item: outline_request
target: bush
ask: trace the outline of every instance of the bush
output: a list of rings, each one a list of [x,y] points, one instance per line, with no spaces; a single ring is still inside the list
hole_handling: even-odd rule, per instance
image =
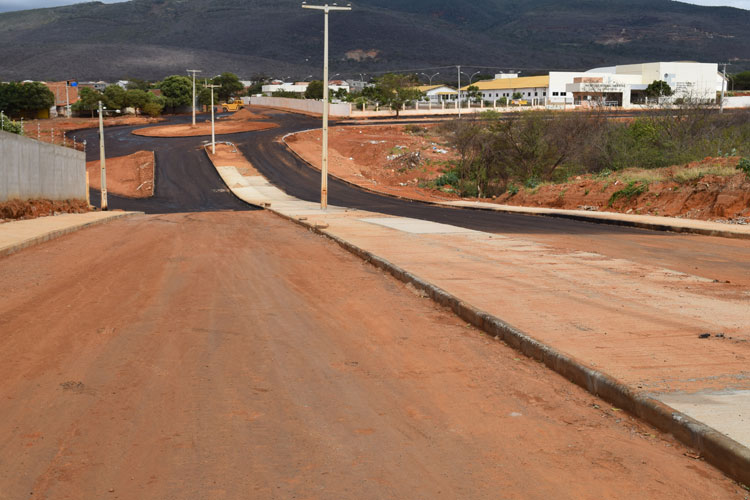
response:
[[[20,135],[24,135],[24,131],[21,122],[13,121],[7,116],[4,116],[2,123],[2,130],[7,132]]]
[[[742,171],[750,178],[750,159],[746,158],[741,158],[737,166],[738,169]]]
[[[444,186],[449,185],[453,187],[459,187],[459,177],[455,171],[451,170],[443,174],[435,180],[435,184],[440,187]]]
[[[637,183],[634,181],[632,181],[624,188],[620,190],[613,193],[609,199],[608,206],[612,207],[614,203],[620,199],[630,199],[646,192],[647,190],[647,186],[643,184]]]

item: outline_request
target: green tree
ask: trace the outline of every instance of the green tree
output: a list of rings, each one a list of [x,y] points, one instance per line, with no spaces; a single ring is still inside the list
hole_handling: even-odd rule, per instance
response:
[[[476,85],[472,85],[467,88],[466,95],[468,99],[474,102],[477,102],[480,98],[481,100],[482,95],[479,89]]]
[[[104,91],[104,95],[107,108],[115,110],[120,110],[125,107],[126,103],[126,91],[119,85],[114,84],[106,87]]]
[[[127,86],[127,90],[137,90],[148,91],[151,87],[150,82],[141,79],[135,78],[131,78],[128,82]]]
[[[735,90],[750,90],[750,71],[745,71],[731,76],[729,89],[733,88]]]
[[[244,90],[244,86],[236,75],[232,73],[225,72],[219,76],[215,77],[212,81],[214,85],[221,85],[221,87],[216,90],[219,102],[227,102],[232,97],[240,96]]]
[[[315,81],[310,82],[305,92],[304,97],[307,99],[317,99],[319,100],[323,98],[324,91],[323,82],[318,80],[313,80]]]
[[[178,75],[173,75],[166,78],[160,83],[160,87],[162,94],[165,99],[165,104],[166,108],[173,109],[185,106],[191,106],[192,100],[192,80],[186,76]]]
[[[98,101],[105,101],[105,98],[102,93],[94,89],[86,87],[81,87],[79,90],[79,100],[72,105],[72,110],[79,112],[84,111],[90,112],[92,117],[94,117],[94,112],[98,107]]]
[[[145,104],[142,109],[143,113],[145,113],[152,117],[159,116],[162,112],[164,108],[164,102],[163,98],[160,98],[151,94],[152,97]]]
[[[44,84],[37,82],[21,83],[11,82],[6,84],[0,84],[0,110],[3,110],[6,115],[17,116],[25,112],[36,112],[41,110],[48,109],[55,105],[55,96]]]
[[[512,96],[512,99],[517,100],[522,98],[523,97],[521,93],[519,92],[514,92]]]
[[[673,92],[671,88],[668,83],[662,80],[656,80],[649,84],[645,92],[648,97],[659,99],[662,97],[667,97],[673,95]]]
[[[126,91],[124,98],[124,105],[127,107],[131,107],[136,110],[136,114],[138,114],[138,111],[142,111],[146,104],[151,100],[149,96],[153,96],[154,95],[144,90],[138,89],[130,89]]]
[[[389,73],[376,80],[376,88],[378,99],[381,103],[386,105],[396,112],[398,118],[401,109],[406,103],[421,99],[424,94],[416,87],[418,80],[415,75],[405,75]]]

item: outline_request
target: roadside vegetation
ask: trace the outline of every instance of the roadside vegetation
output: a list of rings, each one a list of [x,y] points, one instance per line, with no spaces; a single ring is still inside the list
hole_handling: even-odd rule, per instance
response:
[[[713,108],[702,106],[683,106],[666,112],[656,112],[625,120],[609,119],[602,113],[572,113],[536,112],[502,115],[489,111],[474,119],[457,120],[442,126],[442,132],[459,157],[450,170],[434,181],[436,186],[450,185],[460,196],[477,197],[491,197],[523,188],[532,189],[544,183],[562,183],[584,174],[608,175],[629,169],[628,178],[619,180],[627,185],[614,200],[636,196],[652,183],[667,180],[664,173],[653,171],[660,168],[685,164],[709,157],[750,157],[750,112],[719,114]],[[736,169],[723,165],[714,169],[704,166],[679,171],[674,180],[679,183],[694,180],[706,175],[730,175],[738,173]],[[741,160],[742,165],[747,165],[750,160]]]

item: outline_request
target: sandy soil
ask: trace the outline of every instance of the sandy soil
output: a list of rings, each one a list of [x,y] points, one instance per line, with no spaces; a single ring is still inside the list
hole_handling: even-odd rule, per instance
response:
[[[421,296],[319,237],[264,212],[143,216],[89,229],[0,260],[4,286],[0,288],[0,399],[1,492],[11,498],[69,499],[266,498],[449,499],[746,498],[746,492],[678,444],[475,330]]]
[[[211,124],[209,120],[205,122],[198,122],[194,128],[191,124],[172,125],[153,127],[135,130],[131,133],[137,135],[151,137],[160,137],[164,138],[175,137],[184,137],[207,136],[211,136]],[[244,132],[264,130],[278,127],[277,124],[269,122],[258,122],[242,120],[227,120],[215,121],[215,135],[221,135]]]
[[[516,194],[506,193],[496,198],[481,200],[510,205],[605,211],[680,217],[707,220],[728,220],[738,222],[750,222],[750,179],[734,168],[740,158],[708,158],[691,164],[654,170],[629,169],[604,177],[600,175],[579,176],[564,184],[540,186],[532,189],[520,188]],[[436,201],[459,198],[454,193],[421,187],[440,176],[448,162],[457,158],[456,152],[444,145],[432,126],[426,132],[410,133],[402,126],[336,127],[331,131],[329,168],[332,174],[369,189],[409,198]],[[288,137],[287,142],[294,151],[318,169],[321,163],[320,131],[311,131]],[[643,194],[631,197],[622,197],[609,204],[613,194],[623,189],[634,179],[639,183],[649,185]],[[421,157],[417,163],[408,162],[417,151]],[[704,175],[685,175],[696,171],[706,171]],[[444,149],[445,154],[435,152]],[[717,175],[712,171],[722,171]]]
[[[107,191],[121,196],[133,198],[147,198],[153,196],[155,187],[155,156],[153,151],[140,151],[131,155],[106,159],[106,169]],[[87,162],[86,166],[89,177],[90,186],[96,189],[101,189],[101,172],[99,160]]]
[[[57,213],[84,213],[89,211],[89,208],[85,201],[79,201],[75,200],[69,201],[31,200],[26,201],[14,200],[0,203],[0,223],[9,222],[13,220],[33,219],[39,217],[55,215]]]

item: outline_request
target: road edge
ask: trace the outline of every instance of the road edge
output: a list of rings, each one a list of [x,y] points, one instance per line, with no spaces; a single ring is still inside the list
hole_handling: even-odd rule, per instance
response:
[[[379,269],[385,271],[398,280],[426,293],[434,303],[448,308],[460,318],[526,356],[542,363],[548,368],[592,394],[632,414],[660,430],[670,434],[683,443],[699,451],[702,458],[735,480],[746,485],[750,485],[750,449],[703,423],[698,421],[643,393],[636,392],[626,385],[604,373],[587,366],[576,359],[540,342],[499,318],[472,306],[453,295],[386,260],[314,225],[267,207],[270,212],[331,240],[347,251]]]
[[[9,256],[20,251],[37,245],[86,228],[137,215],[144,215],[144,212],[124,212],[121,214],[114,214],[110,217],[100,219],[78,224],[64,228],[54,230],[25,240],[0,250],[0,258]]]
[[[329,175],[334,178],[351,186],[374,194],[416,203],[420,203],[447,208],[497,212],[511,214],[541,217],[553,217],[591,223],[612,225],[657,231],[720,237],[732,239],[750,239],[750,233],[746,234],[723,230],[685,227],[665,223],[636,221],[573,213],[568,213],[554,209],[543,207],[551,212],[540,213],[522,206],[515,210],[504,209],[500,206],[494,207],[455,205],[451,202],[439,202],[424,200],[419,200],[390,193],[379,191],[369,187],[360,185],[331,173],[329,169]],[[287,143],[286,139],[294,135],[320,129],[310,129],[302,131],[289,133],[281,137],[281,141],[290,153],[314,170],[320,172],[316,167],[302,157]],[[596,212],[600,214],[605,214],[608,212]]]

